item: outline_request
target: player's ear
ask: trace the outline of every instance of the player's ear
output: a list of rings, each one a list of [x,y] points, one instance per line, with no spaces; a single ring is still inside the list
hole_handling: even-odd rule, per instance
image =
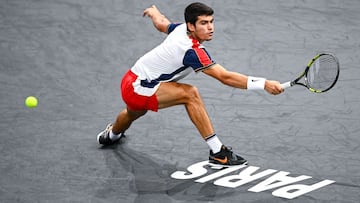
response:
[[[187,26],[188,31],[193,32],[195,31],[195,25],[189,22],[188,21]]]

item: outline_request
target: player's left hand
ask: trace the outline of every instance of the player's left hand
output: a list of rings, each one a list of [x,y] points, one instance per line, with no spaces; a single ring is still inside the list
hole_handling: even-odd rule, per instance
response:
[[[281,85],[280,82],[272,80],[266,80],[265,82],[265,86],[264,88],[268,93],[273,95],[277,95],[283,92],[284,90]]]
[[[155,16],[157,15],[161,15],[160,11],[159,11],[155,5],[154,5],[150,6],[151,7],[145,9],[143,13],[144,18],[146,16],[147,16],[151,18],[152,17],[155,15]]]

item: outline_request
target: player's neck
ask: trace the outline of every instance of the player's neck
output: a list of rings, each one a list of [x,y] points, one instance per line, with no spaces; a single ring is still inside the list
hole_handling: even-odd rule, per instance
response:
[[[190,32],[187,33],[189,37],[190,38],[197,41],[201,44],[204,40],[202,40],[198,39],[195,35]]]

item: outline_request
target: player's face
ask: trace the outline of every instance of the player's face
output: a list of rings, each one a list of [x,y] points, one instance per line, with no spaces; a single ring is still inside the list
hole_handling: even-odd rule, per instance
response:
[[[198,16],[197,20],[195,23],[195,25],[192,24],[188,24],[188,27],[190,31],[192,36],[200,42],[206,41],[210,41],[212,39],[214,31],[214,20],[213,16]]]

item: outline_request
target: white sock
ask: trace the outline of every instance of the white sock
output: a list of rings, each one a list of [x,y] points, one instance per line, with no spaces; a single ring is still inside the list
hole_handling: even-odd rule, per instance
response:
[[[213,135],[207,137],[206,140],[206,141],[213,153],[218,153],[220,151],[223,144],[222,143],[216,135],[217,134],[213,134]]]
[[[117,134],[114,134],[112,130],[110,130],[109,136],[111,140],[114,140],[112,141],[119,139],[121,135],[121,133]]]

